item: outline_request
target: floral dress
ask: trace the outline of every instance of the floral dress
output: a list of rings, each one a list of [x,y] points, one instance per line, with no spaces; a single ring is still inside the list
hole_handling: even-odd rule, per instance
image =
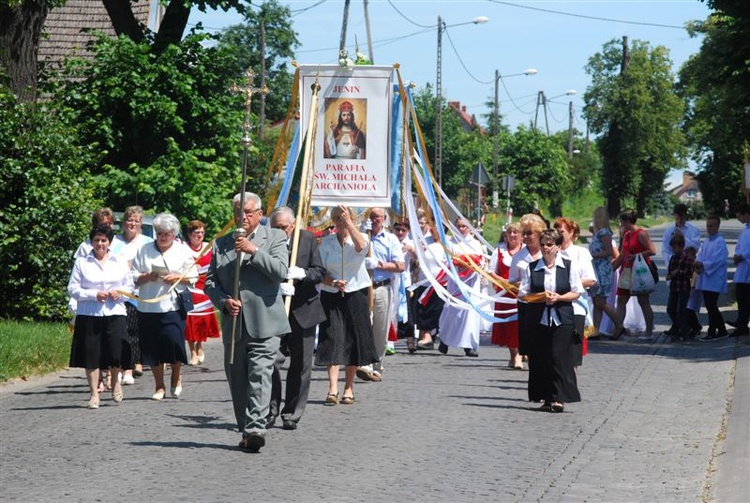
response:
[[[597,279],[597,284],[589,290],[592,297],[608,297],[612,289],[613,279],[613,269],[611,263],[612,255],[605,257],[594,257],[593,264]],[[608,228],[603,228],[596,231],[589,246],[589,251],[593,256],[604,251],[604,246],[601,240],[608,235],[612,239],[612,233]]]

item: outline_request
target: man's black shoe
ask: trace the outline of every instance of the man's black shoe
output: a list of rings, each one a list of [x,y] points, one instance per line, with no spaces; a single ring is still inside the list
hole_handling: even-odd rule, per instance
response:
[[[273,415],[268,415],[266,421],[266,429],[270,429],[274,427],[277,416]]]
[[[260,434],[256,432],[251,432],[248,436],[243,438],[239,445],[241,449],[251,453],[258,453],[265,444],[265,437]]]
[[[297,423],[291,420],[285,419],[283,422],[283,426],[281,427],[285,430],[293,430],[297,429]]]

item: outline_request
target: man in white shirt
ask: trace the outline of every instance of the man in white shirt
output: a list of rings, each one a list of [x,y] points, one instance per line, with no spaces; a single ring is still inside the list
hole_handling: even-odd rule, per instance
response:
[[[738,307],[738,312],[736,321],[727,323],[737,328],[729,335],[734,336],[750,335],[748,324],[750,316],[750,205],[746,204],[741,204],[736,211],[737,219],[744,225],[738,239],[732,260],[736,266],[734,277]]]
[[[371,381],[382,381],[383,362],[386,350],[388,334],[393,314],[393,296],[394,276],[404,271],[405,261],[401,244],[395,235],[385,230],[386,216],[385,208],[371,208],[369,217],[372,224],[371,237],[371,256],[366,259],[366,266],[372,275],[373,301],[372,317],[373,333],[376,351],[380,359],[371,367],[367,366],[361,367],[357,370],[357,376],[361,379]]]

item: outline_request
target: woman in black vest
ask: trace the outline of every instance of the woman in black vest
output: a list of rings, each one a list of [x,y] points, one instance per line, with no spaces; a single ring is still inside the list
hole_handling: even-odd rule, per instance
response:
[[[570,261],[561,257],[559,253],[563,238],[555,229],[543,231],[540,238],[542,258],[532,262],[523,274],[518,296],[529,301],[525,318],[525,327],[535,342],[533,355],[529,355],[529,373],[528,392],[530,402],[545,402],[540,411],[563,412],[565,403],[580,401],[575,372],[576,350],[574,343],[580,336],[575,333],[572,303],[584,292],[578,272],[572,267]]]

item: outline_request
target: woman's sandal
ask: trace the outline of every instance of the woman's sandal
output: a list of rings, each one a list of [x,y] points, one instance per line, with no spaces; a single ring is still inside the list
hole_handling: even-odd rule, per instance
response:
[[[556,402],[551,404],[551,412],[556,413],[562,413],[564,410],[564,404]]]
[[[324,404],[327,405],[336,405],[339,403],[339,399],[338,394],[328,393],[326,396]]]
[[[345,405],[350,405],[354,403],[355,401],[355,399],[353,395],[351,396],[343,396],[341,400],[341,403]]]

